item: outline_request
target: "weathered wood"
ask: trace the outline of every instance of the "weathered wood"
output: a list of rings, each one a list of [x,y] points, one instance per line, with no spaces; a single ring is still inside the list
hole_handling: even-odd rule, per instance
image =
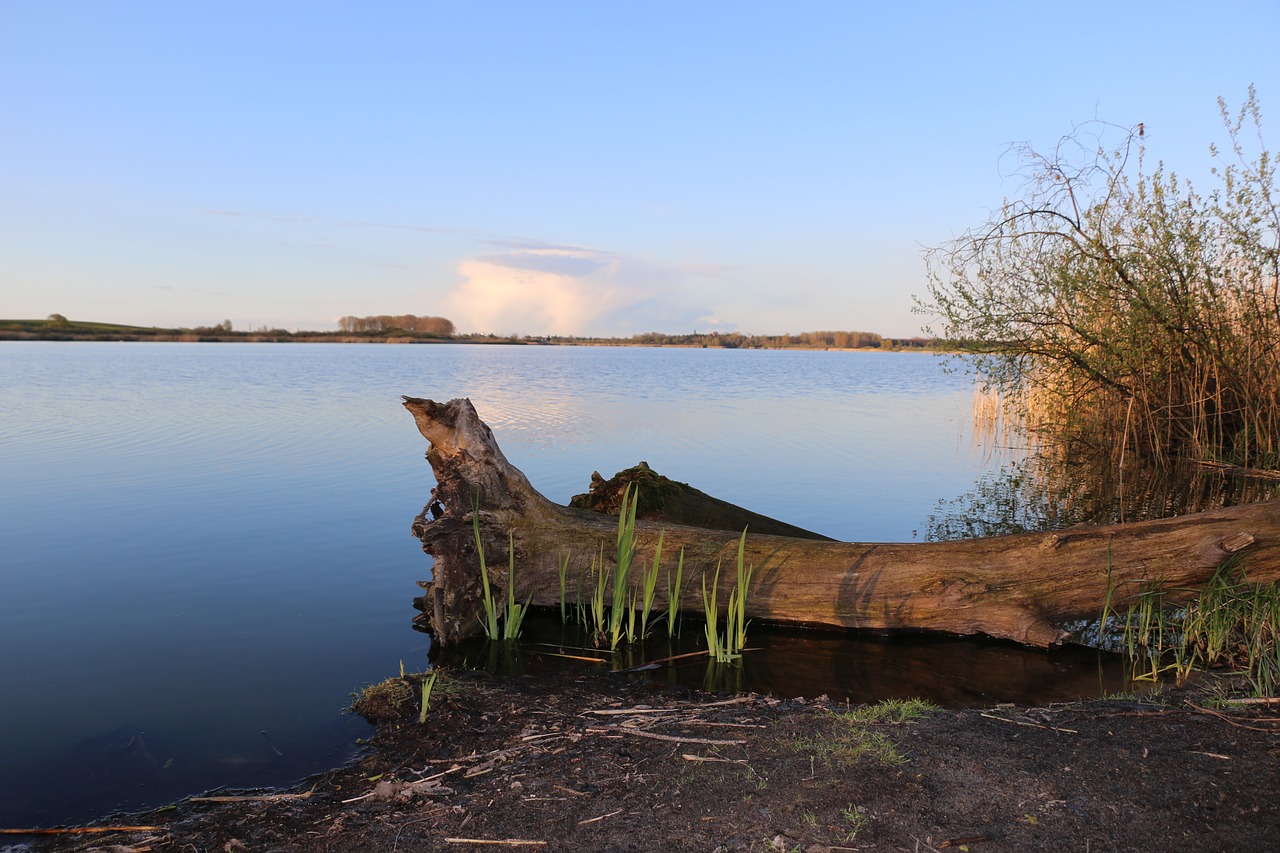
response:
[[[686,484],[672,480],[652,470],[645,461],[640,461],[636,466],[623,470],[607,480],[597,472],[593,472],[588,492],[572,497],[568,506],[617,516],[628,487],[637,495],[637,518],[661,522],[741,533],[748,526],[753,533],[826,541],[836,541],[828,537],[754,512],[706,494]]]
[[[1254,582],[1280,581],[1280,502],[1273,501],[1174,518],[1100,527],[1077,527],[1055,532],[932,543],[840,543],[750,533],[745,558],[756,567],[747,604],[749,618],[778,623],[828,627],[982,634],[1044,647],[1064,640],[1063,622],[1097,616],[1112,582],[1119,606],[1145,581],[1163,585],[1171,602],[1205,582],[1233,554]],[[439,484],[412,529],[436,562],[423,606],[438,641],[448,644],[478,631],[481,583],[471,520],[477,506],[491,582],[498,591],[506,588],[508,535],[515,543],[517,599],[547,606],[559,605],[559,561],[568,557],[570,588],[587,577],[592,559],[611,554],[617,519],[549,502],[505,457],[468,399],[444,404],[406,396],[404,404],[431,445],[426,455]],[[735,563],[739,533],[648,520],[637,523],[641,560],[650,559],[660,531],[664,533],[663,553],[669,563],[683,547],[687,582],[681,608],[700,610],[701,575]]]

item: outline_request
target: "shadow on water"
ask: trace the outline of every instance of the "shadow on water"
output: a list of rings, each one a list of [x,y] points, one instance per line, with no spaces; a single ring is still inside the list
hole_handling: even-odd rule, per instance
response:
[[[982,707],[1005,702],[1028,704],[1086,699],[1138,689],[1128,679],[1120,656],[1076,646],[1044,651],[995,640],[908,634],[889,636],[812,631],[753,625],[748,634],[748,651],[739,663],[715,666],[705,657],[700,621],[688,619],[674,641],[669,641],[662,625],[648,640],[612,653],[590,647],[589,638],[577,625],[562,625],[554,611],[538,611],[527,617],[521,639],[513,644],[475,640],[439,652],[435,664],[485,670],[504,675],[630,670],[626,677],[643,678],[658,684],[724,692],[748,691],[785,697],[825,695],[836,701],[872,703],[887,699],[920,698],[951,708]]]

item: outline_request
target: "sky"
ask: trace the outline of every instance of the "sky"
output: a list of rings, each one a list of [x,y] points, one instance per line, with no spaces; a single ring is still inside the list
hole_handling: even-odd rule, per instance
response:
[[[414,314],[448,317],[462,332],[616,336],[720,330],[765,334],[838,329],[912,337],[930,320],[913,312],[913,298],[928,289],[922,253],[981,223],[1022,184],[1010,146],[1024,141],[1044,150],[1093,120],[1144,128],[1145,155],[1206,186],[1210,143],[1225,140],[1216,98],[1237,106],[1255,84],[1271,139],[1280,139],[1279,2],[871,3],[851,2],[384,2],[0,0],[0,317],[77,319],[170,327],[232,322],[235,328],[333,329],[341,315]]]

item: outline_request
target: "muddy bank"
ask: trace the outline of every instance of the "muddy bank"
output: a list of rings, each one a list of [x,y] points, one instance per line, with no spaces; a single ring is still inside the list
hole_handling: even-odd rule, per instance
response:
[[[600,675],[500,679],[464,672],[438,681],[425,723],[418,720],[418,691],[412,677],[364,704],[379,726],[364,755],[350,766],[317,776],[293,791],[181,803],[168,809],[102,823],[155,827],[131,832],[35,840],[40,850],[307,851],[467,850],[484,849],[616,850],[924,850],[1019,851],[1197,849],[1214,850],[1273,849],[1280,816],[1280,712],[1255,703],[1211,708],[1221,688],[1213,684],[1141,697],[1037,707],[1007,706],[956,711],[895,706],[870,714],[824,700],[785,700],[753,695],[730,697],[663,689]]]

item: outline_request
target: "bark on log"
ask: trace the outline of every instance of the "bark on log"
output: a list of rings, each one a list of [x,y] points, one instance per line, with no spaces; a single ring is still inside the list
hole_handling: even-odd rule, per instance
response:
[[[1112,583],[1115,603],[1122,607],[1143,582],[1161,584],[1170,603],[1187,597],[1233,555],[1253,582],[1280,581],[1280,502],[1273,501],[1168,519],[992,538],[914,544],[829,542],[747,532],[746,561],[756,567],[747,602],[748,617],[759,621],[819,627],[982,634],[1042,647],[1065,640],[1064,622],[1097,617]],[[495,596],[507,588],[508,536],[515,544],[516,598],[545,606],[559,605],[559,561],[568,557],[570,585],[587,575],[592,559],[612,554],[617,518],[555,504],[537,492],[525,476],[505,459],[492,433],[466,398],[443,404],[405,396],[404,404],[431,445],[426,455],[438,482],[426,509],[414,520],[413,531],[436,561],[423,606],[438,642],[449,643],[476,633],[483,606],[472,519],[478,505],[481,534]],[[681,609],[701,610],[701,575],[735,563],[740,530],[727,531],[648,520],[637,522],[638,562],[649,561],[661,530],[666,565],[684,548],[686,584]]]
[[[741,533],[747,527],[754,533],[835,542],[829,537],[759,514],[706,494],[684,483],[676,482],[654,471],[642,460],[638,465],[620,472],[606,481],[598,472],[593,472],[588,492],[572,497],[568,506],[617,516],[625,493],[630,486],[637,497],[637,518],[661,522]]]

